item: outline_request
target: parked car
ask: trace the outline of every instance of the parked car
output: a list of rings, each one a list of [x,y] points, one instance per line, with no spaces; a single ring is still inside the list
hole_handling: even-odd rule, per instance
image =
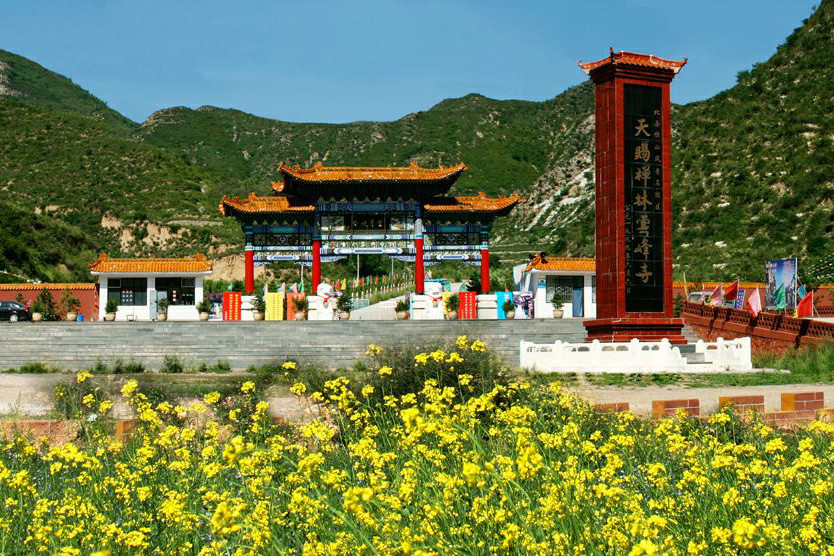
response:
[[[6,302],[0,302],[0,320],[7,320],[13,322],[31,320],[31,315],[27,307],[15,301],[8,301]]]
[[[699,292],[690,292],[687,301],[693,303],[698,303],[709,304],[711,301],[711,292],[705,291]]]

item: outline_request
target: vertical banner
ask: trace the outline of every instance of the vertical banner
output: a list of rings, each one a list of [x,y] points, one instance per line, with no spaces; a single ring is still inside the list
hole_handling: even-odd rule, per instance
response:
[[[746,290],[739,288],[736,299],[733,307],[736,309],[743,309],[744,307],[745,298]]]
[[[266,312],[265,319],[271,321],[284,319],[284,293],[268,292],[265,297],[266,307]]]
[[[503,306],[506,301],[512,300],[512,296],[511,292],[503,291],[496,292],[497,310],[497,319],[506,319],[506,315]]]
[[[477,307],[476,300],[477,292],[461,292],[458,294],[459,298],[459,320],[473,320],[477,319]]]
[[[223,293],[223,308],[222,312],[223,316],[223,320],[232,321],[237,321],[241,320],[241,314],[242,294],[239,292],[227,292],[229,291]]]
[[[797,258],[786,258],[784,259],[766,261],[765,307],[795,310],[797,300]]]
[[[661,113],[662,99],[660,87],[625,84],[623,88],[624,96],[624,166],[625,174],[624,189],[625,205],[624,209],[625,227],[625,296],[626,312],[660,312],[664,311],[663,224],[663,170],[662,157],[663,133]]]

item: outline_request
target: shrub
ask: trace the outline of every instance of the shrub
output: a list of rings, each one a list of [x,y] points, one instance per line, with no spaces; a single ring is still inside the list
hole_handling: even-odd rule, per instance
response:
[[[353,303],[352,296],[352,292],[350,288],[346,288],[342,293],[342,295],[337,298],[337,307],[339,311],[346,312],[350,312],[352,308]]]
[[[170,302],[167,298],[162,298],[158,299],[156,303],[157,305],[157,311],[163,313],[167,313],[168,307],[169,309]]]
[[[398,312],[405,312],[409,311],[409,303],[407,299],[402,299],[397,302],[397,303],[395,307],[395,311]]]
[[[59,319],[57,308],[52,295],[48,289],[43,288],[38,295],[31,308],[33,313],[41,313],[44,320],[53,321]]]
[[[160,373],[177,374],[183,373],[185,369],[182,360],[178,357],[174,355],[165,355],[163,358],[163,364],[160,369]]]
[[[253,302],[253,307],[254,311],[261,313],[265,313],[266,309],[266,303],[261,293],[259,293],[254,296]]]
[[[105,313],[116,313],[118,308],[118,304],[116,300],[111,298],[112,299],[108,299],[105,305]]]
[[[116,359],[109,370],[113,374],[128,374],[143,373],[145,369],[141,363],[134,361],[125,362],[121,359]]]
[[[61,299],[61,303],[64,313],[77,312],[80,307],[80,300],[72,295],[71,291],[69,289],[65,289]]]
[[[459,299],[458,294],[451,294],[446,301],[446,308],[447,312],[456,312],[459,308]]]
[[[197,302],[196,308],[199,313],[206,313],[210,312],[211,308],[211,305],[208,299],[205,298],[198,303]]]
[[[503,303],[502,308],[505,313],[508,312],[513,311],[515,310],[515,306],[513,302],[511,302],[513,301],[508,299]]]
[[[296,312],[305,312],[308,308],[308,301],[306,297],[297,297],[293,299],[293,304]]]

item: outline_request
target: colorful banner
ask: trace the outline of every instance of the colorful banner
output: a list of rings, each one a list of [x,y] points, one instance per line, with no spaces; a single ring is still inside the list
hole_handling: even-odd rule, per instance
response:
[[[746,290],[741,288],[737,290],[737,297],[735,300],[733,308],[737,309],[743,309],[745,301]]]
[[[506,301],[512,301],[512,293],[505,291],[499,291],[495,292],[497,304],[497,319],[506,319],[506,315],[503,306]]]
[[[792,310],[796,307],[797,301],[797,258],[787,258],[785,259],[766,261],[766,270],[765,307],[772,307],[781,306],[784,298],[784,309]]]
[[[476,298],[477,294],[476,292],[461,292],[458,294],[459,298],[459,320],[477,320],[477,302]]]
[[[269,321],[282,320],[284,319],[284,293],[277,293],[271,292],[266,294],[265,298],[266,306],[266,310],[265,319]]]
[[[239,292],[227,292],[229,291],[223,293],[223,320],[228,321],[237,321],[241,320],[241,314],[242,294]]]

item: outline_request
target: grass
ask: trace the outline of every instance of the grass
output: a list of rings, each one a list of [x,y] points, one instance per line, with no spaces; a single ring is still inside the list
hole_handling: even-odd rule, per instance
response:
[[[113,442],[106,398],[92,376],[74,382],[65,392],[67,412],[80,422],[78,441],[42,450],[23,437],[4,444],[0,454],[0,498],[6,501],[0,533],[0,553],[85,553],[118,547],[118,553],[221,554],[712,554],[823,553],[834,532],[830,453],[834,445],[834,424],[819,422],[789,435],[741,418],[727,409],[705,420],[679,418],[647,421],[628,413],[600,413],[556,384],[542,386],[500,381],[500,369],[489,367],[489,354],[466,342],[467,349],[454,345],[463,362],[432,349],[407,359],[405,350],[370,350],[368,365],[382,380],[354,385],[339,376],[321,385],[323,390],[295,390],[318,401],[328,416],[298,427],[272,423],[261,389],[249,381],[178,408],[152,389],[171,376],[143,374],[122,384],[120,398],[132,406],[140,424],[127,442]],[[443,386],[446,376],[471,374],[483,380]],[[201,377],[230,386],[243,377]],[[382,362],[399,362],[390,374],[379,374]],[[451,367],[466,367],[467,373],[455,373]]]

